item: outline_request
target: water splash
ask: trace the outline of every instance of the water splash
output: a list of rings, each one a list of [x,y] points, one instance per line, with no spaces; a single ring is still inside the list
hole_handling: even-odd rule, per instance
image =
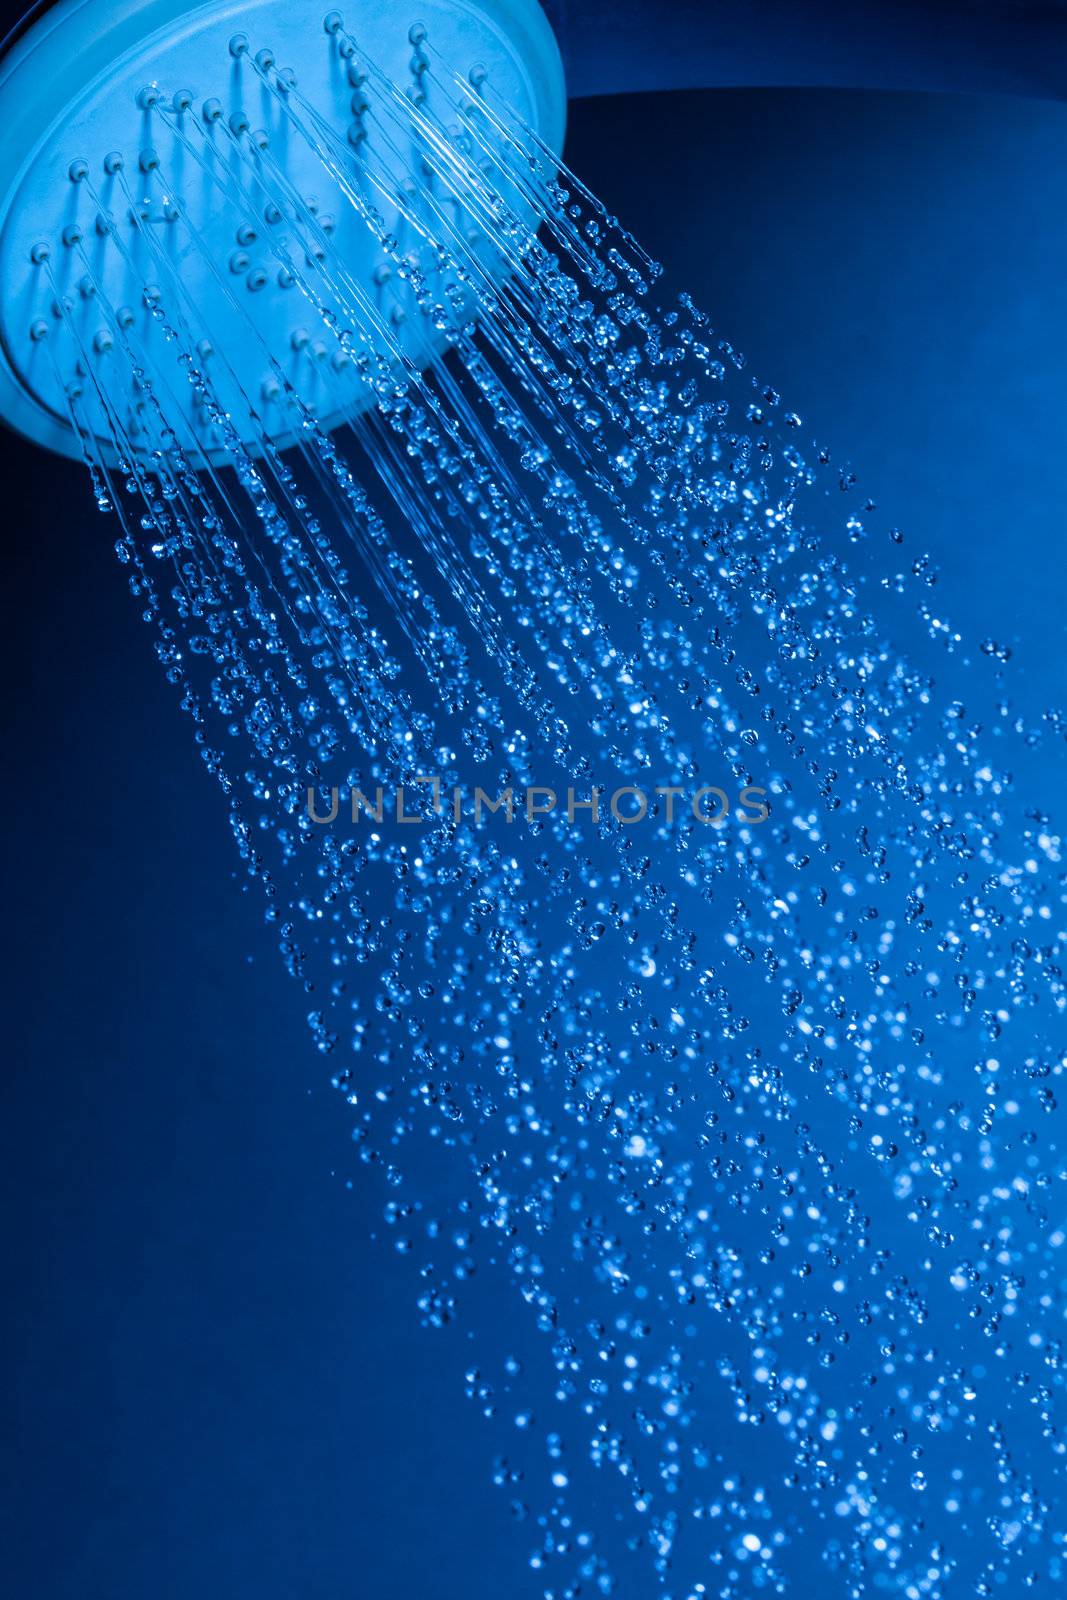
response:
[[[408,85],[378,68],[338,17],[327,38],[353,89],[353,123],[339,130],[262,49],[230,45],[275,117],[269,133],[152,87],[141,107],[162,132],[135,175],[113,155],[107,194],[87,168],[74,178],[96,218],[38,260],[54,310],[35,332],[88,463],[97,504],[121,521],[116,548],[230,821],[352,1120],[359,1160],[382,1171],[397,1248],[416,1259],[425,1324],[450,1322],[476,1269],[502,1277],[555,1374],[555,1415],[532,1415],[521,1362],[487,1338],[467,1391],[509,1436],[494,1473],[534,1535],[546,1600],[586,1593],[789,1594],[817,1547],[836,1594],[1007,1595],[1059,1582],[1062,1218],[1055,1204],[1057,1081],[1062,1071],[1064,873],[1053,822],[1012,794],[1012,750],[1064,736],[1059,712],[1032,726],[1007,698],[1009,652],[991,639],[973,651],[941,612],[933,569],[856,489],[686,295],[657,304],[659,268],[476,72],[462,75],[415,29]],[[252,308],[268,278],[304,308],[284,351]],[[195,180],[236,242],[223,259],[186,198]],[[298,190],[284,152],[295,143],[318,164],[326,205]],[[369,286],[339,240],[357,227],[379,261]],[[144,284],[138,309],[113,303],[111,261]],[[182,265],[215,285],[210,326]]]

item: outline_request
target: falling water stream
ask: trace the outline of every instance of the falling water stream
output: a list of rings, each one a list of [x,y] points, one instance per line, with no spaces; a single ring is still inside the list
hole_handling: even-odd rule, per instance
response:
[[[56,260],[40,253],[55,296],[54,327],[40,331],[135,598],[210,772],[352,1124],[358,1159],[381,1169],[389,1235],[415,1265],[419,1314],[431,1330],[458,1318],[474,1271],[499,1279],[507,1325],[532,1329],[554,1371],[554,1413],[532,1416],[506,1333],[480,1330],[467,1389],[506,1440],[494,1466],[548,1600],[580,1594],[711,1596],[788,1593],[816,1550],[832,1594],[924,1597],[1054,1590],[1062,1572],[1055,1488],[1065,1450],[1060,1423],[1063,1219],[1054,1114],[1064,1059],[1064,869],[1052,822],[1012,792],[1013,752],[1064,736],[1058,713],[1031,724],[1008,698],[1009,652],[992,639],[971,648],[942,613],[933,568],[878,512],[685,294],[668,297],[657,265],[477,74],[460,74],[414,29],[413,88],[379,71],[337,17],[331,36],[354,86],[353,123],[340,133],[264,51],[237,46],[295,140],[315,152],[328,202],[299,193],[265,133],[152,91],[143,106],[264,263],[217,258],[162,160],[111,163],[109,192],[85,171],[98,229],[66,242],[100,331],[87,341]],[[280,359],[247,311],[260,273],[304,300],[306,321]],[[110,301],[100,249],[152,261],[141,317]],[[354,277],[334,239],[341,212],[373,237],[382,259],[372,287]],[[213,277],[226,325],[208,327],[179,266],[184,251]],[[256,390],[226,352],[234,329],[263,348]],[[914,663],[894,640],[919,637]]]

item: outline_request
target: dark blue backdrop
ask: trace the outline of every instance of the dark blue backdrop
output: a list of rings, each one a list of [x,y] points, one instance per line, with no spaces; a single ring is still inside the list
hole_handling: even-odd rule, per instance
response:
[[[3,1125],[7,1374],[14,1388],[5,1500],[8,1591],[19,1596],[181,1600],[194,1593],[273,1600],[382,1594],[474,1599],[539,1592],[488,1469],[492,1441],[463,1392],[467,1324],[430,1337],[417,1327],[414,1277],[387,1247],[366,1239],[383,1197],[351,1158],[344,1110],[308,1045],[299,1003],[236,871],[221,808],[157,672],[80,472],[3,438],[7,567],[5,821],[8,1042]],[[1022,693],[1036,709],[1061,697],[1067,573],[1061,553],[1063,388],[1067,370],[1065,109],[1045,102],[796,91],[716,93],[581,103],[572,110],[569,157],[819,434],[853,460],[871,494],[942,563],[944,603],[967,632],[1013,643]],[[493,1315],[489,1283],[467,1305]]]

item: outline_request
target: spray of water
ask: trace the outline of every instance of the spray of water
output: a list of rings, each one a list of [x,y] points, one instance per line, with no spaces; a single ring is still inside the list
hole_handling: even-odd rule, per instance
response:
[[[679,1600],[791,1592],[791,1573],[817,1549],[842,1596],[1012,1595],[1057,1583],[1062,1219],[1056,1220],[1055,1094],[1062,1068],[1064,882],[1060,842],[1047,818],[1014,802],[1008,775],[1014,744],[1063,738],[1058,714],[1031,728],[1005,697],[1008,650],[961,641],[934,601],[935,573],[857,492],[687,296],[661,298],[658,267],[477,73],[461,75],[414,29],[413,86],[383,74],[336,17],[328,34],[359,101],[340,133],[264,50],[230,44],[269,96],[286,139],[315,153],[328,203],[298,193],[271,138],[208,102],[200,114],[155,88],[142,101],[239,240],[234,260],[217,259],[158,157],[132,173],[114,156],[106,196],[79,170],[99,215],[95,236],[67,239],[101,327],[88,341],[48,250],[55,322],[37,330],[81,443],[99,507],[119,517],[118,555],[229,817],[352,1121],[359,1159],[382,1169],[397,1248],[414,1256],[425,1324],[449,1322],[476,1267],[499,1276],[555,1369],[557,1417],[531,1416],[520,1363],[487,1336],[468,1391],[511,1437],[495,1475],[528,1525],[546,1597],[662,1592]],[[249,315],[247,273],[259,269],[304,299],[307,317],[283,360]],[[100,250],[153,262],[142,318],[109,301]],[[340,214],[370,232],[382,254],[373,289],[350,273],[333,237]],[[182,277],[186,257],[217,284],[224,325],[207,326]],[[259,388],[226,355],[236,329],[263,348]],[[933,658],[969,668],[970,710],[933,679]],[[251,268],[241,240],[259,240],[268,266]],[[892,639],[921,634],[911,663]]]

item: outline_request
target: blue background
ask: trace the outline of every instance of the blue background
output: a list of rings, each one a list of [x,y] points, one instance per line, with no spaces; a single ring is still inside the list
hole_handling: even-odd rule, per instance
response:
[[[438,1600],[540,1592],[489,1472],[493,1440],[462,1392],[469,1321],[495,1314],[493,1285],[468,1296],[469,1318],[432,1337],[418,1327],[414,1272],[369,1233],[384,1197],[352,1159],[345,1113],[308,1045],[299,1003],[238,874],[222,812],[157,670],[79,471],[3,439],[8,566],[5,662],[8,1064],[3,1089],[7,1374],[14,1388],[5,1505],[10,1593],[43,1597],[326,1596],[421,1593]],[[1036,711],[1062,696],[1067,571],[1061,553],[1064,377],[1067,372],[1065,109],[1048,101],[845,92],[748,90],[583,101],[572,108],[568,157],[837,455],[850,456],[867,491],[943,566],[942,598],[963,632],[1013,644],[1021,698]]]

